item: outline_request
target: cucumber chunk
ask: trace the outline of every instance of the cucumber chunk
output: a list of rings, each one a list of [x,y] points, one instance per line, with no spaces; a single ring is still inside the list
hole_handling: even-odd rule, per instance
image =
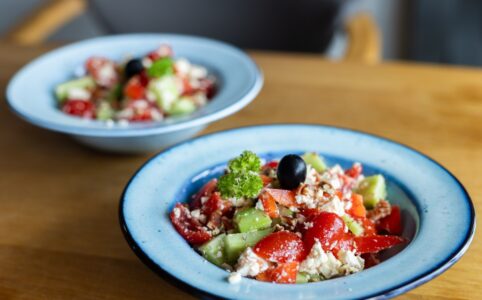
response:
[[[326,170],[328,168],[327,167],[324,161],[317,153],[313,152],[306,152],[302,157],[305,162],[306,163],[312,166],[316,171],[320,173]]]
[[[375,207],[377,203],[381,200],[386,198],[387,194],[386,189],[386,185],[384,177],[379,174],[367,177],[360,182],[357,192],[363,196],[364,202],[365,207],[370,208],[368,209]]]
[[[260,240],[267,235],[274,231],[272,228],[244,233],[229,234],[225,236],[224,241],[224,253],[226,262],[232,265],[234,265],[238,259],[241,253],[248,247],[253,247]]]
[[[196,110],[196,106],[193,101],[190,100],[186,98],[182,98],[177,101],[175,101],[167,112],[171,115],[177,115],[177,116],[189,114],[195,111]]]
[[[215,265],[220,266],[226,262],[224,252],[224,241],[227,234],[220,234],[211,240],[202,245],[198,249],[204,258]]]
[[[359,236],[363,234],[364,230],[364,228],[356,221],[350,216],[348,215],[343,215],[342,218],[350,231],[356,236]]]
[[[110,104],[106,102],[103,102],[97,107],[96,112],[96,116],[98,120],[103,120],[103,121],[111,119],[113,119],[115,113]]]
[[[236,212],[234,216],[234,223],[237,229],[242,233],[246,232],[253,231],[270,227],[272,221],[266,213],[253,207],[247,208]]]
[[[169,111],[180,95],[178,87],[174,76],[165,76],[160,78],[154,79],[149,83],[148,90],[152,92],[155,96],[158,104],[161,109],[165,111]]]
[[[67,97],[69,92],[69,90],[76,88],[85,89],[89,89],[95,87],[95,82],[92,77],[88,76],[87,76],[85,77],[84,77],[68,81],[58,85],[55,90],[55,94],[57,99],[59,102],[63,102]]]
[[[297,284],[308,283],[310,278],[310,275],[304,272],[298,272],[296,278],[296,282]]]

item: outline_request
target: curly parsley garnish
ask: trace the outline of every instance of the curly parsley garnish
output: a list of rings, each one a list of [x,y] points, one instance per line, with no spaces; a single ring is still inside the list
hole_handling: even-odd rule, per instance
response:
[[[218,184],[218,189],[223,197],[234,198],[243,198],[241,197],[253,198],[258,195],[263,186],[263,183],[259,175],[259,171],[261,167],[261,160],[256,154],[250,151],[244,151],[241,155],[228,162],[227,173],[220,178]]]

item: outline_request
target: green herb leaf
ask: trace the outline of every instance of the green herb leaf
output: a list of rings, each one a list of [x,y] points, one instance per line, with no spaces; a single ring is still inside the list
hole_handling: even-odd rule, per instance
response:
[[[218,183],[218,188],[223,197],[229,197],[240,198],[244,197],[253,198],[258,195],[263,186],[263,183],[259,175],[259,171],[261,166],[261,161],[257,155],[250,151],[244,151],[240,156],[230,161],[227,168],[227,173],[221,177]]]
[[[161,59],[154,61],[151,66],[147,69],[147,72],[150,77],[160,77],[173,74],[173,62],[171,58],[161,58]]]

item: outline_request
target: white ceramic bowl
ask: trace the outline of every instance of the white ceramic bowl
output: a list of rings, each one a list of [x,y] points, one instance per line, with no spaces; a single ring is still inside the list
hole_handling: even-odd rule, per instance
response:
[[[129,34],[96,38],[75,43],[50,52],[36,59],[21,69],[11,80],[7,88],[7,100],[12,110],[21,117],[34,125],[70,135],[78,141],[95,148],[108,151],[130,153],[154,151],[191,137],[200,131],[209,123],[223,118],[240,110],[255,98],[263,85],[263,77],[256,64],[242,51],[225,43],[204,38],[180,35],[160,34]],[[115,60],[121,59],[127,55],[140,56],[165,43],[171,45],[177,57],[184,57],[207,68],[217,78],[219,87],[217,94],[207,105],[189,116],[178,118],[172,118],[157,122],[131,124],[127,127],[115,126],[111,128],[101,121],[86,120],[66,115],[57,108],[53,92],[56,85],[74,77],[75,72],[82,68],[86,59],[93,55],[105,56]]]

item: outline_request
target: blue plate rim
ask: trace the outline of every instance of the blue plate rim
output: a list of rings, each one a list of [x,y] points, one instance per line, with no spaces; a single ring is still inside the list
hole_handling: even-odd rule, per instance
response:
[[[22,119],[36,126],[46,129],[58,132],[82,136],[105,137],[122,137],[147,136],[168,133],[204,125],[221,119],[237,112],[246,106],[256,98],[264,84],[264,76],[262,71],[258,64],[244,51],[228,43],[205,37],[181,34],[163,33],[129,33],[127,34],[115,34],[87,39],[68,44],[44,53],[23,65],[10,79],[5,90],[5,98],[9,109]],[[253,70],[254,80],[251,84],[247,93],[239,97],[239,99],[232,104],[212,113],[202,116],[192,118],[188,117],[184,120],[173,124],[167,125],[162,121],[157,124],[148,127],[116,128],[109,128],[105,129],[66,125],[59,126],[44,119],[23,113],[14,106],[12,98],[14,84],[18,79],[22,73],[27,71],[28,67],[45,58],[55,55],[59,52],[65,51],[82,45],[99,41],[123,39],[133,37],[178,38],[184,38],[212,43],[221,46],[242,56]]]
[[[468,204],[470,212],[470,222],[469,229],[464,239],[452,253],[442,262],[411,280],[402,283],[397,286],[367,296],[366,299],[387,299],[392,298],[407,292],[435,278],[459,261],[468,249],[475,235],[476,226],[475,209],[472,200],[465,187],[455,175],[434,159],[410,146],[382,136],[355,129],[344,127],[318,124],[314,123],[272,123],[268,124],[264,124],[236,127],[211,133],[178,143],[163,150],[155,154],[139,167],[126,184],[120,198],[118,214],[121,231],[129,246],[139,259],[149,268],[155,273],[175,286],[180,287],[194,295],[211,299],[228,299],[211,293],[205,290],[199,289],[185,282],[158,266],[141,248],[132,236],[127,226],[123,210],[126,193],[131,183],[143,169],[159,156],[181,145],[208,138],[215,135],[238,131],[251,128],[263,128],[289,126],[301,126],[325,128],[348,132],[370,137],[387,142],[398,145],[411,152],[421,156],[432,162],[444,172],[451,177],[454,181],[461,189],[464,197]]]

